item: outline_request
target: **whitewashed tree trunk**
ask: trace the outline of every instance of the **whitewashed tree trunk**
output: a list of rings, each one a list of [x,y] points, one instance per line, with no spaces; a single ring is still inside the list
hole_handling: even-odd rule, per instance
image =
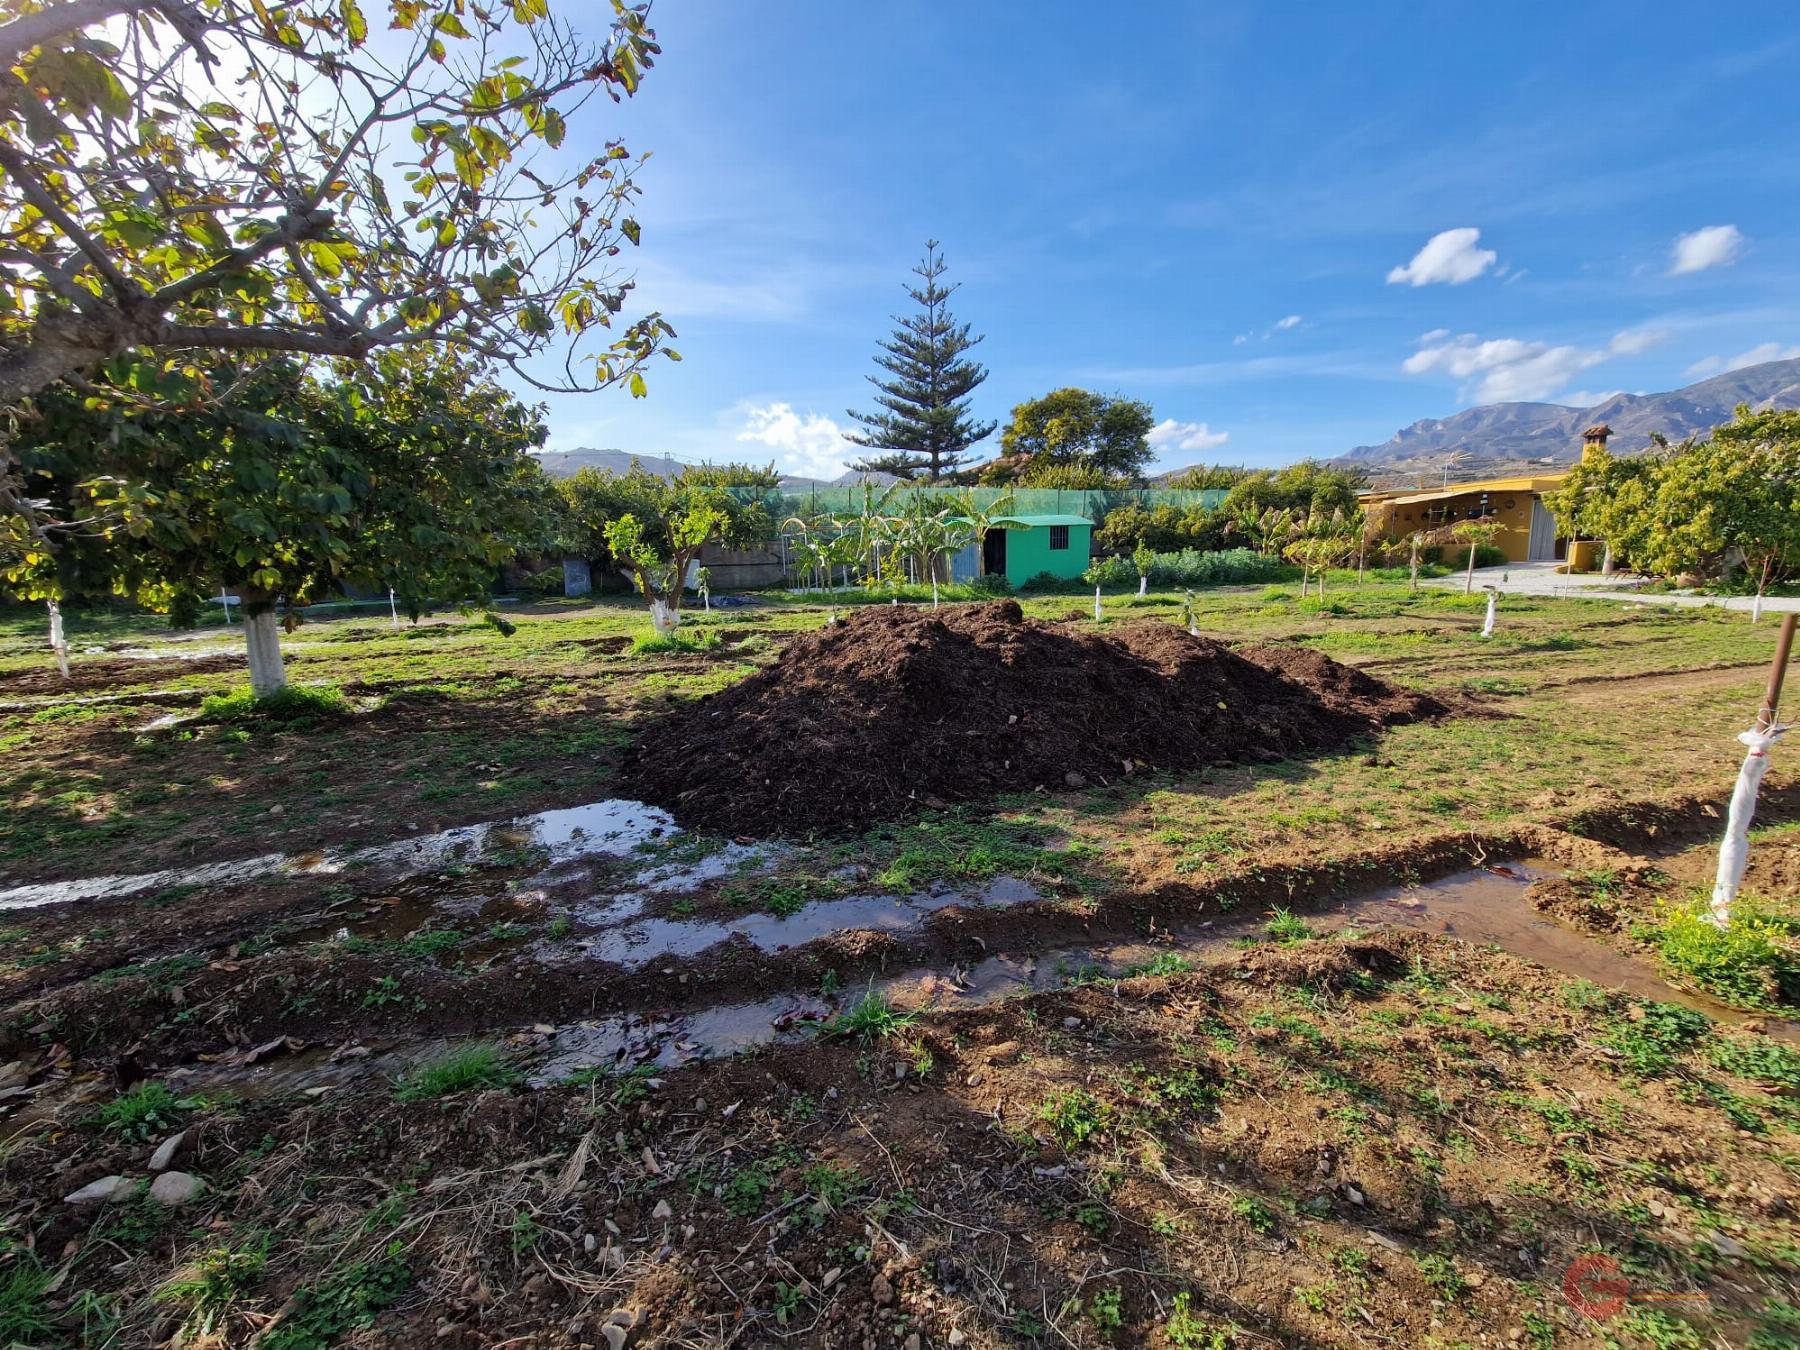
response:
[[[1491,637],[1495,627],[1497,608],[1497,592],[1490,590],[1487,597],[1487,605],[1485,619],[1481,634],[1483,638]]]
[[[64,633],[63,622],[59,604],[53,599],[46,599],[49,627],[49,641],[55,655],[61,677],[66,681],[70,679],[70,672],[68,658],[68,646]]]
[[[281,649],[279,621],[272,606],[253,613],[247,605],[243,623],[253,696],[259,700],[275,696],[288,686]]]
[[[1100,585],[1096,584],[1094,596],[1094,617],[1096,621],[1102,620],[1103,616],[1102,602]]]
[[[1725,838],[1721,845],[1715,882],[1710,905],[1710,921],[1722,929],[1730,926],[1732,908],[1747,866],[1749,846],[1748,835],[1753,818],[1760,786],[1769,766],[1769,750],[1781,734],[1781,730],[1752,729],[1741,733],[1738,738],[1748,749],[1730,801]]]
[[[1601,572],[1602,576],[1610,576],[1615,573],[1616,565],[1612,547],[1609,542],[1604,548]]]
[[[934,610],[939,607],[939,588],[938,579],[935,566],[931,570],[932,604]]]
[[[650,603],[650,611],[654,630],[660,636],[666,637],[672,635],[681,623],[679,609],[671,602],[662,598],[653,598]]]

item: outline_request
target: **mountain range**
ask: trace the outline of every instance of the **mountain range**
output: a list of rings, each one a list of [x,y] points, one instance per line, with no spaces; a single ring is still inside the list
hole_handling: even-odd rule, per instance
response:
[[[1655,431],[1675,442],[1732,419],[1736,406],[1800,408],[1800,358],[1746,366],[1667,393],[1617,394],[1584,409],[1549,403],[1503,403],[1474,407],[1449,417],[1416,421],[1382,444],[1357,447],[1341,458],[1381,475],[1401,475],[1443,465],[1446,455],[1460,451],[1468,457],[1458,465],[1458,477],[1520,472],[1573,463],[1580,455],[1582,430],[1601,422],[1612,428],[1611,448],[1618,454],[1646,449]]]

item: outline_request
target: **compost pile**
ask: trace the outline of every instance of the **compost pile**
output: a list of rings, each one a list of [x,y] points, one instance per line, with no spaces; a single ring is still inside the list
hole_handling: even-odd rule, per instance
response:
[[[1337,748],[1382,726],[1441,716],[1447,708],[1429,696],[1391,686],[1304,648],[1260,645],[1235,650],[1167,623],[1131,622],[1100,632],[1025,618],[1015,601],[936,610],[874,606],[856,611],[847,621],[795,639],[769,668],[650,724],[625,763],[625,787],[630,795],[667,807],[686,825],[734,834],[803,835],[857,830],[929,807],[1042,788],[1055,791],[1157,770],[1188,771],[1219,763],[1264,761]]]

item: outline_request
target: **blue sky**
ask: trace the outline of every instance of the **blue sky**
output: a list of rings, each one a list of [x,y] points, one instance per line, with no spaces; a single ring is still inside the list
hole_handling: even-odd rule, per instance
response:
[[[1393,5],[756,3],[662,0],[654,17],[665,55],[629,106],[593,106],[571,132],[647,148],[637,304],[670,316],[684,362],[654,367],[646,400],[615,391],[550,400],[552,448],[615,447],[692,459],[774,459],[789,471],[830,474],[856,452],[836,440],[848,406],[868,407],[866,376],[926,238],[940,239],[992,376],[976,395],[980,414],[1003,421],[1013,403],[1069,383],[1144,399],[1155,408],[1159,462],[1281,463],[1379,441],[1409,422],[1504,398],[1584,404],[1615,390],[1668,390],[1752,357],[1800,355],[1800,22],[1776,5]]]

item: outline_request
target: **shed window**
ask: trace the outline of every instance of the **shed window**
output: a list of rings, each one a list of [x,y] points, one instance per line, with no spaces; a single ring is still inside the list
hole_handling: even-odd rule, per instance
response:
[[[1069,525],[1050,525],[1049,530],[1049,547],[1052,551],[1069,549]]]

